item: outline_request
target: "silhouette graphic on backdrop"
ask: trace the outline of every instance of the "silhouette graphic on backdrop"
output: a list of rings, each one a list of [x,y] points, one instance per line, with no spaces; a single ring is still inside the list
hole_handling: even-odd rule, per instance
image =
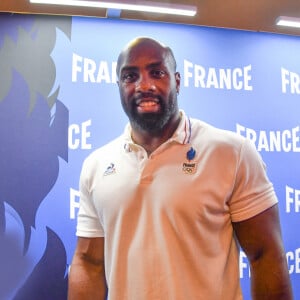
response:
[[[62,102],[58,100],[59,88],[52,92],[56,76],[55,65],[50,55],[55,45],[57,29],[62,30],[70,39],[71,31],[71,18],[1,14],[0,23],[0,138],[0,263],[0,299],[66,299],[67,291],[66,253],[63,243],[55,232],[49,228],[39,229],[35,227],[35,219],[38,208],[57,180],[59,169],[59,156],[67,162],[68,156],[67,140],[68,124],[68,110]]]

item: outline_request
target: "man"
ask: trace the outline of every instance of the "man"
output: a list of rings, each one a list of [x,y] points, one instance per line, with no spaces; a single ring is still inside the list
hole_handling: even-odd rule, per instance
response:
[[[137,38],[128,44],[119,56],[117,64],[118,83],[123,108],[130,122],[122,136],[94,152],[85,160],[80,181],[81,198],[77,230],[78,242],[71,268],[69,282],[69,299],[105,299],[106,293],[109,300],[200,300],[231,300],[242,299],[239,281],[238,252],[237,239],[247,255],[251,265],[252,299],[292,299],[292,295],[278,217],[277,200],[272,185],[267,178],[262,160],[250,142],[234,133],[218,129],[198,120],[188,118],[183,111],[178,109],[177,96],[180,86],[180,75],[176,70],[176,63],[171,49],[150,38]]]

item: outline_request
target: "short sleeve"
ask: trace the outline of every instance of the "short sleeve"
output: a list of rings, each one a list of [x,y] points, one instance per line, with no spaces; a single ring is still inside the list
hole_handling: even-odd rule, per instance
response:
[[[244,138],[240,151],[237,163],[236,173],[232,196],[229,202],[231,216],[232,222],[239,222],[250,218],[260,213],[274,205],[278,202],[273,186],[268,177],[266,171],[266,166],[257,150],[252,142]]]
[[[104,237],[104,231],[100,222],[100,220],[92,198],[91,191],[92,173],[90,165],[92,163],[86,160],[83,165],[80,177],[79,188],[80,186],[80,204],[78,213],[77,218],[77,226],[76,235],[82,237]]]

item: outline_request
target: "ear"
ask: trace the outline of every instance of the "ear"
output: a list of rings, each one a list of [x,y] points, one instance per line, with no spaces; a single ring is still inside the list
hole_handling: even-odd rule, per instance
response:
[[[180,90],[180,85],[181,77],[179,72],[176,72],[175,75],[176,85],[176,89],[178,95]]]

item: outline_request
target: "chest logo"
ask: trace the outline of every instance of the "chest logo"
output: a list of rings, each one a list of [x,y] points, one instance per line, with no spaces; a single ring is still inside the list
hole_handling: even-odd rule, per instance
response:
[[[193,174],[195,173],[197,168],[196,163],[183,163],[183,165],[182,169],[184,173],[189,174]]]
[[[115,167],[113,163],[110,163],[110,164],[105,171],[103,175],[106,176],[110,175],[115,173],[116,171]]]
[[[193,174],[195,173],[197,168],[197,164],[194,162],[191,161],[195,158],[196,152],[196,151],[192,146],[186,154],[186,157],[188,161],[188,162],[183,163],[183,165],[182,169],[184,173],[189,174]]]

